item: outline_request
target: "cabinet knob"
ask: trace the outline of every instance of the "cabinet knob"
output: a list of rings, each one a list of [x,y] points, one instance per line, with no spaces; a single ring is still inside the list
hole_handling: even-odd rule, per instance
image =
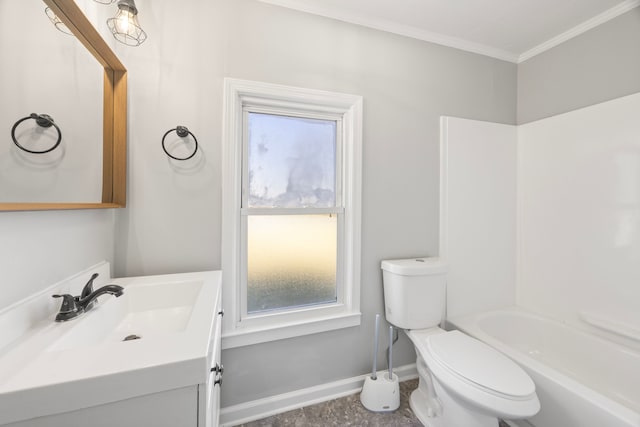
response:
[[[221,309],[217,314],[221,316],[222,318],[224,315],[224,309]]]

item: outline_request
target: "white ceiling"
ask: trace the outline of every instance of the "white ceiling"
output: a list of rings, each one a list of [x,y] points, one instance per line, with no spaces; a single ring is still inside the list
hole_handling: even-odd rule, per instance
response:
[[[260,0],[264,2],[357,24],[482,54],[513,62],[523,61],[566,40],[605,22],[639,5],[640,0]]]

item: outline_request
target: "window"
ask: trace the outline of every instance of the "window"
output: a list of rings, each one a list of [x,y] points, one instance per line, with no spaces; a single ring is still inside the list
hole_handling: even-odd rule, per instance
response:
[[[223,201],[223,303],[225,307],[223,330],[223,347],[227,348],[352,326],[359,325],[361,128],[362,98],[356,96],[231,79],[225,79]]]

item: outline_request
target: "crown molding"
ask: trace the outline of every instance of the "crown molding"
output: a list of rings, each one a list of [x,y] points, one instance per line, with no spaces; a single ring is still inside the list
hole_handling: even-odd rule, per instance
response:
[[[296,10],[374,29],[396,34],[461,50],[515,63],[518,61],[518,54],[482,44],[468,41],[434,32],[427,31],[416,27],[399,24],[388,20],[371,18],[364,15],[335,10],[321,6],[313,5],[301,0],[259,0],[261,2]]]
[[[627,0],[622,3],[580,24],[565,32],[560,34],[537,46],[521,54],[517,60],[517,64],[529,59],[590,30],[639,6],[640,0]]]
[[[392,33],[469,52],[486,56],[518,64],[546,51],[639,6],[640,0],[627,0],[612,8],[586,21],[559,35],[520,54],[434,32],[427,31],[416,27],[399,24],[388,20],[366,17],[365,15],[336,10],[312,4],[304,0],[259,0],[261,2],[296,10],[374,29]]]

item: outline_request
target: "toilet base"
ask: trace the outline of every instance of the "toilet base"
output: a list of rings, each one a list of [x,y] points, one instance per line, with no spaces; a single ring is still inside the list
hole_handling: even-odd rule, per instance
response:
[[[411,409],[420,422],[426,427],[445,427],[442,419],[442,415],[435,415],[433,409],[428,406],[427,397],[419,388],[411,392],[409,404]]]
[[[422,358],[418,357],[419,387],[412,392],[410,399],[410,407],[418,419],[427,427],[499,427],[499,421],[497,417],[488,415],[477,411],[473,408],[455,398],[432,377]]]

